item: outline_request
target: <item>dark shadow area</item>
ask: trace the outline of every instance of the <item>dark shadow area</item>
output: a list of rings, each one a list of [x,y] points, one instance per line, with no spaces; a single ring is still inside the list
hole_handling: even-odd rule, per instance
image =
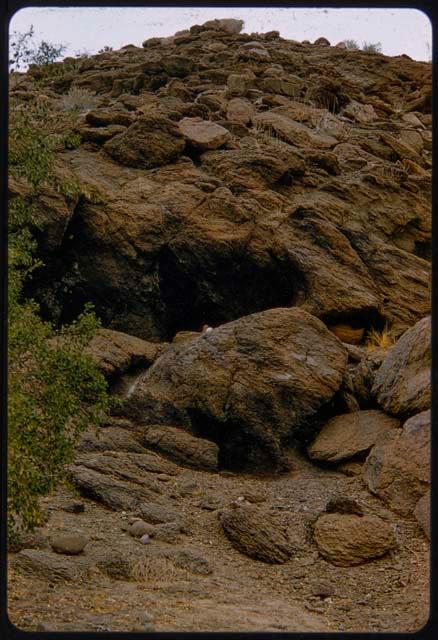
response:
[[[222,253],[215,247],[207,247],[204,261],[203,256],[177,255],[170,248],[166,248],[160,253],[158,265],[161,298],[165,308],[165,317],[162,324],[168,328],[165,338],[170,339],[178,330],[200,330],[204,324],[215,326],[234,320],[240,317],[272,308],[294,306],[298,297],[303,295],[305,289],[304,278],[287,258],[272,257],[261,265],[249,254],[235,250]]]

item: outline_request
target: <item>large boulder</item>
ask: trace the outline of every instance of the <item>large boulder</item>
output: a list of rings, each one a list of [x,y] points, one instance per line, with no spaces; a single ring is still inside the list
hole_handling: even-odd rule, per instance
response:
[[[377,372],[372,390],[380,406],[388,413],[399,416],[407,416],[415,414],[429,408],[431,400],[431,320],[429,316],[419,321],[410,329],[406,331],[390,351]]]
[[[299,308],[275,308],[222,325],[198,339],[173,346],[159,358],[140,381],[125,407],[128,415],[143,424],[167,424],[184,427],[201,436],[214,440],[220,447],[220,462],[233,466],[265,464],[281,467],[285,465],[284,444],[301,440],[308,435],[310,424],[322,406],[329,402],[340,386],[346,365],[347,355],[342,345],[321,321]]]
[[[137,119],[125,132],[115,136],[103,145],[105,150],[114,160],[124,165],[149,169],[173,162],[182,154],[185,146],[185,139],[173,122],[160,114],[147,114]]]
[[[384,500],[391,509],[403,515],[408,515],[412,513],[418,501],[427,491],[430,485],[430,409],[417,415],[405,422],[402,429],[389,430],[380,437],[370,453],[363,468],[363,478],[370,491]]]
[[[380,411],[374,410],[364,410],[337,416],[329,420],[307,450],[310,458],[317,460],[336,463],[368,452],[381,434],[397,428],[400,424],[399,420],[389,416]]]

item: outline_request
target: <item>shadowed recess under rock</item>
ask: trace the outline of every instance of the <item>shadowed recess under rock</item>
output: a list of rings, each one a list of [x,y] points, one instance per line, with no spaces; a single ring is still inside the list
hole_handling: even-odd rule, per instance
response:
[[[207,248],[205,256],[199,257],[192,254],[180,254],[167,247],[161,251],[158,263],[161,298],[165,306],[164,323],[166,330],[165,339],[170,339],[180,330],[199,331],[205,323],[216,326],[256,312],[278,307],[291,307],[305,298],[305,288],[304,277],[287,258],[272,256],[264,262],[259,262],[245,251],[227,248],[222,251],[219,246]]]

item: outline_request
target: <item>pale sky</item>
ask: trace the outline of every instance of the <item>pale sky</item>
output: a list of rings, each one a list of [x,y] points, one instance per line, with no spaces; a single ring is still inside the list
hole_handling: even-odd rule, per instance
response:
[[[127,44],[141,45],[142,41],[152,36],[169,36],[178,31],[213,18],[242,18],[245,22],[243,31],[247,33],[278,30],[282,37],[300,41],[306,39],[312,41],[321,36],[326,37],[333,45],[342,40],[355,39],[361,47],[364,41],[373,43],[380,42],[385,55],[394,56],[404,53],[417,60],[431,60],[432,30],[428,17],[417,9],[318,9],[225,7],[180,7],[130,8],[24,8],[12,17],[9,32],[25,32],[32,23],[35,31],[35,41],[45,40],[68,45],[66,56],[85,52],[93,54],[106,45],[116,49]]]

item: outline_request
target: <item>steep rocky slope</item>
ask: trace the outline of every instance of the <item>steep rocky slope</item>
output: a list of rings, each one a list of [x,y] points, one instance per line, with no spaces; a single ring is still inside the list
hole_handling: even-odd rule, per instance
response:
[[[43,216],[38,229],[39,251],[44,263],[28,288],[47,316],[61,322],[71,320],[91,300],[105,327],[88,347],[122,401],[100,434],[85,433],[69,473],[71,484],[46,499],[50,515],[47,525],[11,558],[11,620],[24,628],[93,630],[414,631],[428,618],[428,507],[430,436],[431,64],[341,48],[283,40],[277,33],[244,34],[238,21],[213,21],[176,35],[54,66],[51,77],[34,67],[10,91],[19,101],[42,100],[60,115],[71,109],[70,127],[80,136],[75,147],[58,151],[55,168],[70,190],[42,190]],[[397,344],[370,348],[370,337],[387,327]],[[11,197],[26,190],[26,184],[10,181]]]

